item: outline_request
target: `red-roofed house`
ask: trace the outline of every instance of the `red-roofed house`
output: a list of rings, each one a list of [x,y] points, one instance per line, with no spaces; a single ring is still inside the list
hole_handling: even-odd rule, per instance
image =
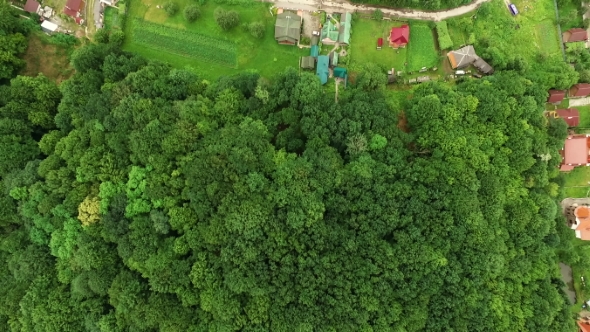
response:
[[[570,135],[566,140],[563,148],[560,152],[562,157],[562,161],[560,169],[563,171],[569,171],[573,170],[577,166],[586,166],[590,165],[590,157],[589,153],[590,149],[590,140],[588,137],[589,135]]]
[[[407,25],[403,25],[400,27],[396,27],[392,28],[389,37],[389,41],[390,47],[397,48],[402,48],[406,46],[408,44],[409,40],[409,26]]]
[[[577,323],[579,330],[579,332],[590,332],[590,322],[579,320],[578,319]]]
[[[574,229],[576,237],[582,240],[590,240],[590,209],[586,206],[578,206],[574,211],[575,220],[576,222],[572,224],[571,229]],[[583,326],[590,332],[590,325]]]
[[[39,2],[38,2],[34,0],[27,0],[25,6],[24,5],[24,10],[30,13],[37,13],[41,6],[40,6]]]
[[[65,7],[64,8],[64,13],[69,16],[75,19],[78,24],[82,21],[81,14],[83,10],[85,5],[83,0],[68,0]]]
[[[559,90],[551,89],[553,90],[549,90],[549,97],[547,101],[549,103],[554,103],[556,104],[561,103],[564,98],[566,94],[566,90]]]
[[[568,127],[577,127],[579,124],[580,120],[579,111],[576,109],[561,109],[555,111],[557,116],[557,117],[561,118],[567,123]]]
[[[573,42],[577,42],[584,41],[588,40],[587,30],[580,28],[572,28],[563,33],[563,39],[564,43]]]
[[[578,83],[571,87],[569,91],[569,97],[572,98],[581,97],[585,97],[589,95],[590,93],[590,84],[588,83]]]

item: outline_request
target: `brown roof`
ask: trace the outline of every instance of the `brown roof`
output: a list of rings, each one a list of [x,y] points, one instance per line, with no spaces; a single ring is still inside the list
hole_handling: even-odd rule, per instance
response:
[[[590,84],[588,83],[579,83],[573,86],[572,86],[570,90],[569,91],[569,96],[572,97],[582,97],[586,96],[590,94]]]
[[[563,164],[584,165],[588,163],[588,155],[589,157],[587,142],[587,138],[584,136],[571,136],[565,141],[564,150],[564,155]]]
[[[25,5],[24,10],[31,13],[36,13],[40,5],[37,1],[33,0],[27,0],[26,4]]]
[[[83,7],[84,2],[81,0],[68,0],[66,4],[66,8],[70,9],[70,10],[78,12],[79,11],[80,11]]]
[[[561,110],[556,110],[556,113],[559,118],[561,118],[567,123],[568,127],[577,127],[579,124],[580,120],[579,111],[576,109],[559,109]]]
[[[572,28],[567,31],[564,34],[565,37],[564,42],[576,42],[588,40],[587,31],[581,28]]]
[[[577,322],[579,328],[581,332],[590,332],[590,325],[587,324],[590,324],[590,323],[579,320]]]
[[[560,102],[564,99],[566,92],[565,90],[559,90],[551,89],[553,90],[549,90],[549,97],[547,101],[549,103],[556,103]]]

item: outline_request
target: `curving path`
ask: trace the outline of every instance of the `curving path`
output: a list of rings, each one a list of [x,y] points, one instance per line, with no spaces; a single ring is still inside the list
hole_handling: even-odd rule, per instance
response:
[[[328,11],[348,11],[371,12],[378,8],[387,16],[414,19],[438,21],[468,13],[477,9],[482,4],[492,0],[476,0],[467,5],[451,9],[433,12],[408,9],[392,9],[369,6],[352,4],[346,0],[342,1],[318,0],[262,0],[260,1],[274,3],[276,7],[291,9],[298,9],[314,11],[320,9]]]

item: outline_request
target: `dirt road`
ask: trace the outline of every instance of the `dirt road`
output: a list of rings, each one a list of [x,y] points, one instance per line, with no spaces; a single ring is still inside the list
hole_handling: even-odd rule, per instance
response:
[[[344,11],[355,12],[353,11],[366,12],[373,12],[377,7],[358,5],[354,5],[347,1],[313,0],[262,0],[266,2],[274,3],[276,7],[290,9],[315,10],[321,9],[329,12],[334,11],[339,12]],[[383,12],[385,16],[390,16],[403,18],[438,21],[468,13],[477,9],[482,4],[492,0],[476,0],[470,4],[452,9],[434,12],[423,11],[408,9],[394,9],[378,8]]]

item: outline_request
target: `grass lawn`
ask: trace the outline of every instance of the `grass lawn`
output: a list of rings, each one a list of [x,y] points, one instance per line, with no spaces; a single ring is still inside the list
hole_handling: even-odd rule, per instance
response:
[[[589,181],[590,183],[590,167],[576,167],[572,171],[565,174],[565,181],[564,188],[566,197],[581,198],[586,197],[586,195],[590,189]]]
[[[120,29],[122,26],[122,22],[123,16],[119,14],[119,10],[115,8],[111,7],[106,7],[105,9],[104,16],[104,20],[105,28],[109,30],[116,29]]]
[[[187,5],[196,3],[192,0],[176,0],[180,8],[179,13],[169,18],[163,10],[156,7],[163,4],[164,0],[133,0],[128,5],[128,13],[125,24],[126,39],[124,45],[125,50],[138,53],[148,58],[161,60],[169,63],[178,68],[192,67],[196,73],[205,78],[214,79],[221,76],[235,74],[247,69],[257,70],[262,76],[269,77],[289,67],[298,67],[299,57],[310,54],[308,49],[300,49],[294,46],[278,45],[274,39],[274,18],[269,11],[269,5],[262,3],[252,3],[247,6],[231,6],[208,3],[201,7],[201,16],[195,23],[186,23],[182,13]],[[265,24],[266,32],[263,39],[256,39],[240,26],[228,31],[220,30],[214,19],[214,11],[218,7],[239,12],[241,24],[259,21]],[[232,48],[227,45],[234,45],[235,61],[227,61],[227,50]],[[224,61],[216,61],[215,52],[216,46],[219,54],[223,54]],[[156,24],[143,24],[142,20]],[[183,45],[187,48],[184,52],[180,50]],[[168,36],[168,39],[156,35]],[[212,43],[216,39],[218,43]],[[166,45],[162,44],[166,40]]]
[[[516,0],[510,1],[516,5],[520,12],[517,16],[513,17],[502,0],[494,0],[485,4],[474,14],[453,18],[448,20],[450,34],[456,46],[461,45],[463,40],[467,41],[470,33],[474,33],[476,53],[482,53],[488,47],[496,47],[502,53],[509,57],[518,54],[531,63],[535,63],[537,54],[543,53],[550,57],[561,58],[561,52],[555,19],[555,8],[552,0]]]
[[[365,19],[359,19],[354,22],[352,41],[349,47],[351,52],[351,69],[357,69],[365,63],[371,62],[381,65],[385,68],[394,68],[398,70],[404,71],[405,64],[407,57],[407,48],[395,50],[388,46],[388,38],[391,27],[400,26],[404,23],[398,22],[394,22],[381,20],[381,21]],[[383,46],[381,50],[377,50],[377,38],[383,38],[384,42]],[[409,34],[412,36],[412,32]]]
[[[590,106],[576,106],[578,107],[574,107],[579,111],[580,117],[580,122],[578,126],[578,128],[590,128]]]
[[[436,66],[439,62],[440,58],[435,48],[435,42],[432,29],[427,25],[423,23],[414,23],[410,25],[410,40],[408,46],[408,71],[417,71],[424,67],[430,68]]]

